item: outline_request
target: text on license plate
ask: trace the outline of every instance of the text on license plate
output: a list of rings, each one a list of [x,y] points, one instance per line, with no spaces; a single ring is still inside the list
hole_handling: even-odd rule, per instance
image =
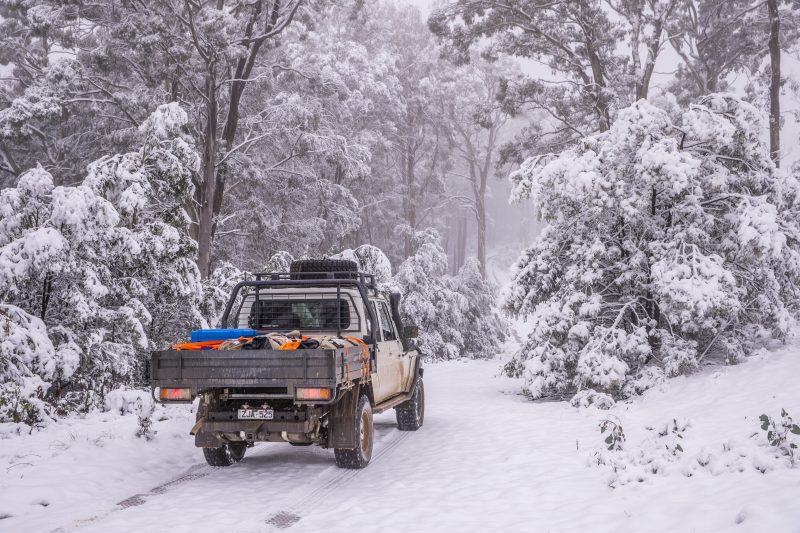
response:
[[[268,420],[273,419],[274,415],[274,411],[271,409],[238,409],[238,419]]]

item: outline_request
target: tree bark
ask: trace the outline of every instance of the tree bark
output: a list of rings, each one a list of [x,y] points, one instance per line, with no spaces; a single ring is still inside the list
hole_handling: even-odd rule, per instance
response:
[[[467,227],[467,218],[462,216],[459,221],[457,238],[455,259],[455,263],[453,266],[453,274],[456,274],[464,263],[466,258]]]
[[[48,307],[51,294],[52,286],[52,273],[48,271],[45,275],[43,283],[42,295],[41,300],[41,310],[40,317],[43,322],[46,320],[46,314]]]
[[[642,77],[637,83],[637,99],[647,99],[649,91],[649,87],[654,70],[656,61],[661,44],[661,35],[663,31],[663,20],[659,19],[654,24],[653,34],[648,45],[648,55],[643,72]]]
[[[479,198],[476,206],[477,208],[477,217],[478,249],[477,253],[478,257],[480,272],[483,278],[486,279],[486,215],[485,202],[483,197]]]
[[[412,240],[412,233],[416,230],[417,220],[417,216],[415,192],[416,185],[415,172],[415,160],[414,153],[411,146],[411,136],[409,136],[405,144],[405,150],[403,163],[405,188],[403,199],[404,216],[406,224],[410,229],[410,233],[405,234],[404,245],[404,257],[408,258],[415,252]]]
[[[214,204],[217,188],[216,158],[217,154],[217,116],[218,108],[216,90],[213,72],[210,72],[206,81],[205,91],[207,99],[206,108],[206,121],[203,145],[203,179],[202,188],[198,190],[199,215],[198,220],[198,266],[202,278],[207,279],[210,273],[211,249],[213,240]]]
[[[781,124],[780,101],[781,74],[780,27],[780,18],[778,8],[778,0],[768,0],[767,3],[769,12],[770,28],[769,48],[771,69],[770,91],[770,150],[771,156],[776,166],[780,167],[780,134]]]
[[[478,186],[474,188],[475,192],[475,201],[477,223],[478,245],[478,258],[480,271],[483,278],[487,279],[486,258],[486,232],[487,228],[486,195],[488,182],[491,171],[494,151],[495,142],[499,128],[498,123],[500,119],[498,114],[493,122],[488,134],[483,163],[479,170],[480,173]]]

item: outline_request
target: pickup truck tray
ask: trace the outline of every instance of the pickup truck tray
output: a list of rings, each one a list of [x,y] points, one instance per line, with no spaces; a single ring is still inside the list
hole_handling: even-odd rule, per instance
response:
[[[151,387],[191,387],[194,396],[201,390],[212,388],[257,388],[286,389],[269,396],[294,398],[294,386],[325,387],[333,388],[342,383],[368,376],[371,370],[370,359],[366,347],[357,346],[337,349],[259,350],[172,350],[156,351],[151,354]]]

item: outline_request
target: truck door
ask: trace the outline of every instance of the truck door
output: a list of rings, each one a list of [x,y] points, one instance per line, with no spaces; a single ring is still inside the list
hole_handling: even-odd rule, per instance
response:
[[[387,369],[386,378],[381,378],[381,387],[387,398],[405,391],[404,355],[401,341],[397,330],[389,312],[387,304],[382,301],[376,301],[375,305],[380,325],[381,340],[379,349],[386,352]]]
[[[393,318],[393,315],[386,306],[386,302],[381,304],[386,310],[386,318],[392,326],[394,330],[396,343],[395,348],[397,351],[400,367],[401,379],[401,387],[403,392],[407,392],[411,389],[411,385],[413,380],[414,360],[413,354],[417,352],[413,350],[406,351],[400,338],[401,332]]]

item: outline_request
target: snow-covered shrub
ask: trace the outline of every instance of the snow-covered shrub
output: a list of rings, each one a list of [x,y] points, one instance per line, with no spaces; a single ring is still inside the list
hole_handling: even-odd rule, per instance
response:
[[[702,449],[697,455],[685,456],[682,442],[686,431],[691,425],[690,421],[674,419],[658,428],[647,428],[651,433],[640,442],[632,443],[626,438],[619,419],[608,419],[599,423],[603,444],[595,448],[589,456],[589,463],[596,466],[605,467],[611,471],[608,480],[608,485],[613,488],[632,482],[642,482],[652,475],[666,475],[672,472],[677,472],[690,477],[697,467],[705,468],[712,460],[712,454]],[[725,457],[725,471],[730,471],[730,464]],[[742,461],[734,461],[734,468],[738,468]]]
[[[612,397],[606,394],[590,389],[585,389],[580,391],[570,400],[570,404],[574,407],[586,408],[590,406],[601,410],[607,410],[612,408],[616,403]]]
[[[626,439],[624,430],[619,420],[605,419],[599,425],[600,432],[604,437],[604,443],[609,451],[622,451]]]
[[[133,389],[122,387],[111,391],[105,395],[104,404],[105,411],[113,411],[117,412],[121,415],[130,414],[135,414],[138,419],[138,424],[136,436],[148,440],[154,439],[155,433],[152,429],[152,416],[155,410],[155,403],[148,391],[140,389]]]
[[[116,412],[121,415],[130,414],[150,414],[154,409],[155,403],[153,399],[150,395],[149,391],[141,389],[135,389],[127,387],[121,387],[108,392],[105,396],[103,406],[103,411]]]
[[[512,271],[513,279],[505,294],[505,307],[512,315],[529,317],[534,323],[529,339],[508,369],[527,378],[527,389],[534,398],[591,389],[619,397],[638,393],[663,375],[672,376],[692,371],[707,354],[722,355],[732,363],[751,351],[762,337],[783,337],[798,301],[794,288],[800,273],[798,207],[798,183],[792,176],[776,170],[762,136],[762,114],[752,106],[730,95],[709,95],[685,111],[679,121],[643,100],[622,111],[608,131],[582,139],[577,146],[558,155],[530,158],[512,176],[514,201],[531,198],[537,212],[548,224],[535,243],[523,252]]]
[[[464,307],[461,314],[462,320],[461,330],[463,341],[462,355],[471,358],[492,358],[497,354],[508,333],[508,325],[505,319],[501,314],[496,303],[496,288],[493,283],[482,277],[477,259],[471,257],[462,266],[453,280],[453,288],[464,297]]]
[[[359,271],[374,275],[377,284],[382,287],[386,288],[387,284],[390,284],[392,277],[392,270],[391,263],[388,258],[380,248],[369,244],[365,244],[353,249],[347,249],[331,257],[337,259],[351,260],[357,263]]]
[[[635,374],[629,375],[623,388],[621,393],[622,397],[627,398],[640,395],[646,391],[659,385],[665,381],[666,377],[664,370],[660,367],[655,365],[651,365],[640,368]]]
[[[798,451],[800,440],[800,428],[789,415],[785,409],[781,409],[781,420],[776,420],[765,414],[760,415],[761,428],[766,434],[767,442],[781,454],[787,457],[792,466],[798,461]]]
[[[405,323],[418,325],[419,329],[418,347],[425,356],[432,359],[451,359],[460,357],[479,358],[492,358],[507,335],[507,324],[498,311],[495,301],[495,286],[482,278],[476,261],[468,260],[455,277],[448,275],[447,255],[441,247],[439,234],[435,230],[429,229],[412,235],[416,252],[401,264],[391,284],[402,293],[400,310]]]
[[[265,266],[263,267],[262,272],[269,273],[277,272],[281,273],[289,272],[291,264],[294,260],[294,257],[289,253],[285,251],[278,251],[270,257]]]
[[[41,424],[49,418],[48,407],[42,400],[49,388],[52,381],[58,379],[69,379],[77,368],[79,362],[75,353],[68,350],[57,351],[48,336],[46,326],[39,318],[30,315],[18,307],[7,304],[0,304],[0,422],[23,423],[33,427]]]
[[[369,244],[365,244],[356,248],[353,252],[359,266],[359,270],[375,276],[375,280],[379,285],[383,285],[389,282],[392,276],[392,270],[390,261],[383,251],[377,247]]]
[[[37,397],[58,405],[60,410],[85,409],[101,402],[104,393],[120,384],[141,380],[146,352],[198,318],[200,290],[198,270],[192,258],[196,249],[188,234],[189,219],[184,209],[192,195],[191,173],[197,171],[198,157],[174,126],[182,120],[185,125],[187,116],[174,104],[160,107],[141,127],[142,148],[136,152],[106,157],[91,164],[83,185],[55,187],[53,177],[40,166],[21,175],[16,187],[0,191],[0,295],[11,305],[4,308],[19,336],[36,336],[38,345],[27,342],[34,365],[19,358],[12,360],[17,375],[29,380],[39,378],[44,383]],[[3,383],[15,382],[13,376],[3,376]],[[26,371],[19,371],[20,361],[26,365]],[[31,397],[23,386],[23,395]]]
[[[452,279],[447,274],[447,256],[440,244],[439,234],[434,230],[430,229],[423,232],[418,232],[413,235],[416,252],[399,266],[395,281],[402,294],[400,310],[404,323],[417,325],[419,329],[418,348],[423,355],[431,359],[454,359],[463,355],[464,341],[462,325],[464,312],[467,303],[465,298],[454,289]]]

